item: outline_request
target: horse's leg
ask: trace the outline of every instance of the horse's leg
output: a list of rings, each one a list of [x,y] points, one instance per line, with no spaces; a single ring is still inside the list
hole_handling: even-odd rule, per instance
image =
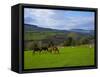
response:
[[[48,47],[46,50],[46,53],[48,53]]]
[[[53,53],[52,49],[51,51],[50,49],[50,53]]]
[[[59,49],[57,48],[56,47],[56,52],[59,53]]]
[[[53,50],[51,48],[50,53],[53,53]]]
[[[47,51],[45,48],[44,51],[45,55]]]
[[[33,49],[33,54],[35,54],[35,51]]]
[[[56,54],[56,50],[57,49],[53,48],[54,54]]]
[[[59,54],[59,50],[57,48],[57,54]]]
[[[42,53],[42,49],[40,49],[39,52]]]
[[[38,50],[39,54],[42,53],[42,49],[41,48]]]
[[[48,52],[51,53],[50,47],[49,49],[48,47]]]

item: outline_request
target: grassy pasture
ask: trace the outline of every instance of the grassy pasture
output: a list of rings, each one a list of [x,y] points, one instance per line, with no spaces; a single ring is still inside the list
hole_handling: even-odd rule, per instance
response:
[[[78,66],[83,66],[94,65],[94,50],[93,46],[92,48],[90,48],[87,46],[79,46],[72,48],[73,47],[69,47],[59,48],[60,53],[58,54],[52,54],[48,52],[37,53],[33,54],[32,51],[24,51],[24,69],[31,69],[42,68],[46,68],[59,67],[63,67]]]

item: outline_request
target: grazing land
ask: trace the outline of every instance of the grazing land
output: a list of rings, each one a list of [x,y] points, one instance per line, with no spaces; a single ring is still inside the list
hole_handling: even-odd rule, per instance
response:
[[[72,66],[70,67],[75,66],[83,66],[94,65],[94,47],[90,48],[90,47],[86,45],[81,45],[83,46],[79,46],[71,47],[72,46],[66,47],[59,47],[59,54],[50,53],[46,51],[43,52],[42,50],[42,53],[36,52],[37,53],[33,54],[32,50],[28,51],[25,51],[24,54],[24,69],[30,69],[45,68],[60,67],[68,67]]]

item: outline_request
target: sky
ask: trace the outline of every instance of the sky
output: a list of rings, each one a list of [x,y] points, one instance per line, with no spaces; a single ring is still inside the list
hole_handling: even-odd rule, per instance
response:
[[[64,10],[60,10],[44,9],[38,9],[28,8],[24,8],[24,24],[38,25],[37,26],[39,27],[48,28],[62,30],[78,29],[93,30],[94,30],[94,12],[84,11],[78,11]]]

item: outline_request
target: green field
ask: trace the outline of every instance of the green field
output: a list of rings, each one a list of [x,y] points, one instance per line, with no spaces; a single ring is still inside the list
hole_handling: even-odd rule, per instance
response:
[[[47,53],[43,52],[41,53],[37,53],[33,54],[32,51],[24,51],[24,69],[31,69],[42,68],[46,68],[59,67],[63,67],[78,66],[83,66],[94,65],[94,50],[93,46],[92,48],[90,48],[87,46],[79,46],[72,48],[73,47],[69,47],[59,48],[60,53],[58,54],[53,54],[52,52],[52,54],[48,52]]]

